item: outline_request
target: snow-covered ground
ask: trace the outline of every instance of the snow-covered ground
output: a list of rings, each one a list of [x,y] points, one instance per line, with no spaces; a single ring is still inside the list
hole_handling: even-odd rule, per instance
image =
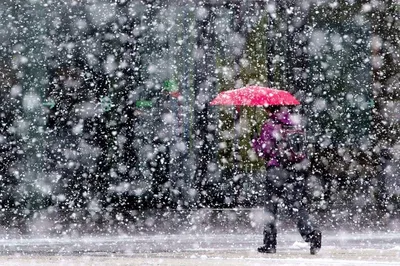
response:
[[[261,236],[253,234],[181,234],[177,235],[149,234],[132,236],[63,238],[0,239],[0,265],[122,265],[280,265],[400,265],[400,233],[370,232],[359,233],[343,232],[336,233],[330,232],[324,233],[323,242],[323,248],[319,254],[315,256],[309,255],[308,245],[303,242],[298,234],[293,232],[282,232],[278,239],[278,250],[276,254],[260,254],[256,252],[256,247],[261,244]]]

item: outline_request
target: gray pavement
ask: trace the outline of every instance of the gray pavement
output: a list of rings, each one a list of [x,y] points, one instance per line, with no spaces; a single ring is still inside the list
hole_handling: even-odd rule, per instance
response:
[[[195,233],[169,234],[144,234],[117,236],[108,236],[44,238],[14,238],[8,239],[5,235],[0,241],[0,265],[298,265],[400,265],[400,232],[364,232],[352,233],[343,231],[339,233],[325,232],[323,239],[323,248],[319,254],[314,256],[309,255],[308,246],[295,231],[286,231],[279,234],[277,254],[260,254],[256,252],[257,246],[261,244],[261,236],[257,234],[240,234],[235,232],[220,234]]]
[[[318,265],[400,265],[400,235],[399,220],[380,226],[386,230],[362,230],[356,226],[346,230],[333,230],[334,226],[324,222],[323,235],[323,248],[317,256],[310,256],[308,244],[304,243],[292,222],[282,223],[287,219],[280,219],[278,235],[278,249],[276,254],[258,254],[255,249],[262,244],[263,211],[258,209],[236,211],[230,210],[203,210],[179,213],[173,212],[147,213],[134,223],[111,223],[100,231],[96,224],[84,221],[80,224],[71,224],[61,228],[56,219],[45,214],[38,216],[37,220],[32,220],[28,227],[30,234],[22,234],[9,228],[0,228],[0,265],[16,265],[20,266],[31,265],[96,265],[139,265],[143,266],[156,265],[295,265],[313,266]]]

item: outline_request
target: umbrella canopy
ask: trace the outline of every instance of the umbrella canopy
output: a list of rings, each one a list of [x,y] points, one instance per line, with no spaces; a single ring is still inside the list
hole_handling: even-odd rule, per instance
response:
[[[256,86],[249,86],[247,87],[220,92],[215,99],[211,101],[210,105],[219,105],[242,106],[259,106],[282,105],[298,105],[301,103],[292,95],[286,91],[272,88]]]

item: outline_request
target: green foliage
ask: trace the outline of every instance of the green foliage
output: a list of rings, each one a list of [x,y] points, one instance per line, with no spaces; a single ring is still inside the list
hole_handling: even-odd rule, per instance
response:
[[[249,35],[247,39],[246,46],[243,56],[241,66],[240,77],[244,84],[255,84],[266,85],[267,81],[267,69],[266,65],[267,59],[267,44],[266,33],[268,22],[267,16],[264,16]]]
[[[235,139],[237,143],[239,167],[246,172],[263,167],[264,163],[261,159],[257,158],[251,146],[251,140],[254,135],[259,133],[262,124],[266,118],[266,114],[262,108],[254,107],[241,107],[239,125],[239,130],[235,133],[235,120],[234,122],[235,111],[235,107],[219,107],[220,111],[219,139],[220,141],[219,160],[221,167],[233,168],[235,163],[233,154]],[[240,67],[239,73],[231,79],[225,78],[222,72],[219,76],[220,91],[233,89],[235,84],[235,79],[241,80],[244,86],[256,84],[266,87],[267,81],[267,73],[266,62],[267,58],[266,49],[267,42],[265,34],[268,21],[265,15],[250,33],[246,41],[245,51],[239,61]],[[223,69],[230,68],[236,63],[218,55],[217,60],[217,69]]]

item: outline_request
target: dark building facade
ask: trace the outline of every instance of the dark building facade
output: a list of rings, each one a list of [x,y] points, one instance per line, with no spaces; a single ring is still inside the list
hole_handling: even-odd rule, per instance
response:
[[[232,172],[232,129],[229,116],[234,110],[211,107],[207,104],[219,91],[254,84],[277,87],[292,92],[303,102],[302,111],[308,119],[311,155],[313,159],[312,178],[316,183],[313,188],[317,209],[326,208],[350,191],[359,193],[359,201],[375,204],[370,195],[376,189],[371,184],[376,181],[375,136],[373,125],[375,100],[372,89],[373,80],[371,43],[374,26],[367,8],[375,8],[369,2],[336,6],[324,1],[243,1],[92,1],[44,2],[14,1],[1,4],[3,23],[9,27],[1,32],[2,69],[4,85],[1,116],[3,131],[0,142],[3,152],[1,170],[5,180],[3,205],[22,210],[36,210],[55,206],[66,213],[79,209],[89,212],[99,212],[111,206],[115,209],[171,208],[253,206],[258,205],[263,170],[253,158],[249,144],[250,132],[240,135],[241,158],[240,173]],[[261,116],[251,109],[244,121],[252,121]],[[8,188],[17,188],[12,193]]]

